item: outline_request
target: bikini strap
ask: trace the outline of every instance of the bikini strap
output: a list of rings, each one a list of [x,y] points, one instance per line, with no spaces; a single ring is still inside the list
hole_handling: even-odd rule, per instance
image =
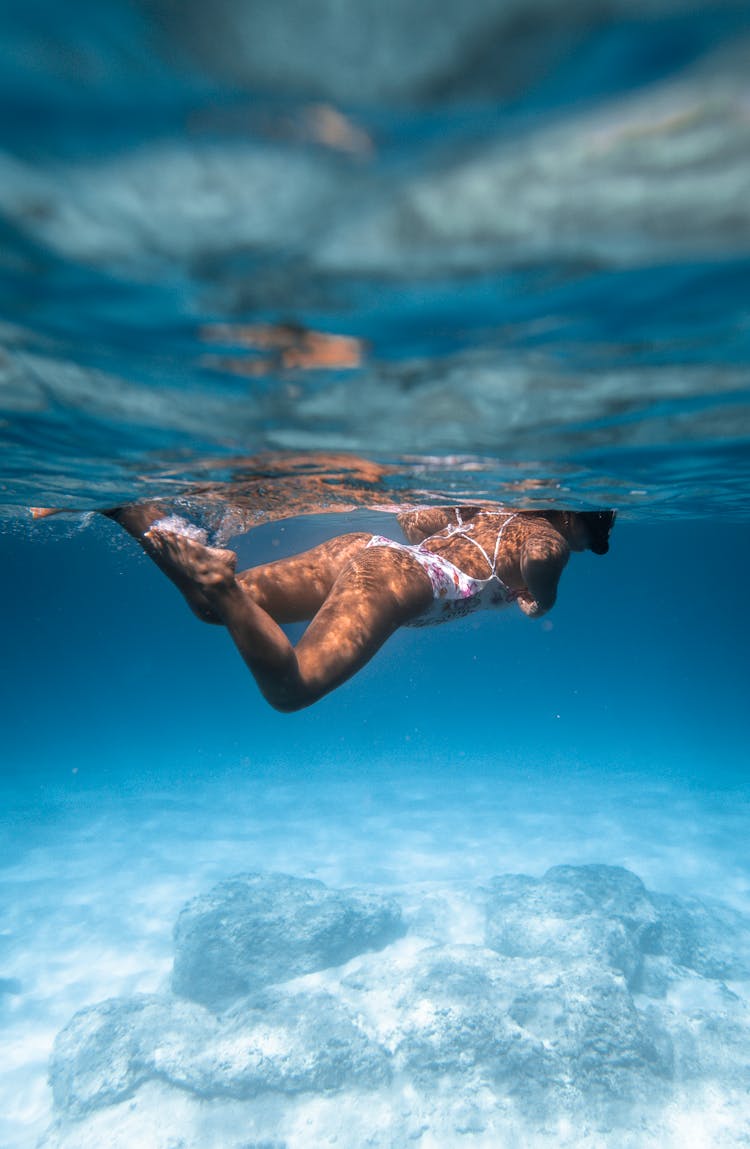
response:
[[[512,520],[518,517],[518,513],[512,513],[501,526],[497,537],[493,556],[492,569],[493,576],[495,575],[500,543],[504,530]]]
[[[459,531],[456,527],[452,533],[460,533],[469,541],[479,549],[491,570],[490,578],[496,575],[496,568],[500,543],[503,533],[509,522],[517,517],[517,513],[512,513],[501,526],[497,536],[494,552],[492,561],[482,545],[468,533],[473,529],[473,521],[466,525],[463,530]]]
[[[439,532],[449,538],[456,534],[464,535],[466,531],[471,529],[471,523],[465,524],[458,507],[453,508],[457,520],[455,524],[449,524]]]

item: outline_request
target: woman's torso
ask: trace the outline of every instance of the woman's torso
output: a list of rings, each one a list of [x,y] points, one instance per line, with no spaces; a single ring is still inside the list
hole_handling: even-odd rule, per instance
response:
[[[532,521],[522,512],[493,512],[480,510],[469,518],[459,515],[457,521],[425,539],[419,546],[448,560],[472,579],[483,580],[494,575],[512,592],[524,589],[520,566],[521,551],[525,539],[533,528]]]
[[[514,544],[508,537],[515,521],[519,519],[518,512],[478,513],[467,516],[456,510],[456,523],[448,526],[409,548],[430,579],[434,598],[427,608],[411,619],[406,625],[419,626],[432,625],[467,615],[481,609],[504,607],[512,602],[522,587],[517,553],[520,545],[518,536]]]

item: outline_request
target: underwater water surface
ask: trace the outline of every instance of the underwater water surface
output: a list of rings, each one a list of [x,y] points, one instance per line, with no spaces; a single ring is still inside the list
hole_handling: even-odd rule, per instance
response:
[[[0,1143],[3,1149],[289,1149],[574,1147],[584,1149],[738,1148],[750,1139],[750,908],[747,570],[750,562],[750,20],[744,5],[498,3],[378,3],[115,0],[98,5],[6,2],[0,14],[0,524],[2,775],[0,822]],[[573,554],[550,615],[531,621],[514,608],[396,634],[356,677],[306,711],[280,715],[264,702],[223,628],[202,625],[133,539],[97,511],[155,498],[253,566],[355,530],[400,537],[398,508],[491,501],[515,509],[618,510],[608,555]]]

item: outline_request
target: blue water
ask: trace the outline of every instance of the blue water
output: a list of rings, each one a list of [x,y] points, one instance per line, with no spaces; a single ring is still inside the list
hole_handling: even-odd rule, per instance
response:
[[[627,1149],[746,1145],[750,1120],[750,865],[747,848],[750,425],[748,15],[744,6],[535,9],[524,22],[502,4],[446,13],[429,24],[413,3],[337,7],[257,6],[118,2],[56,6],[41,0],[0,10],[0,547],[2,770],[0,853],[0,1144],[3,1148],[304,1149],[314,1146]],[[251,566],[353,529],[399,535],[389,506],[491,498],[517,508],[619,509],[608,556],[573,555],[551,615],[534,623],[512,610],[396,634],[356,678],[308,710],[285,716],[268,708],[221,628],[202,626],[131,538],[94,511],[150,496],[175,501]],[[174,925],[185,903],[248,871],[396,899],[405,935],[334,960],[352,919],[342,912],[297,982],[284,964],[306,930],[279,897],[270,997],[241,999],[219,1019],[171,990]],[[309,362],[305,332],[323,332],[327,364]],[[32,521],[28,507],[67,508],[66,514]],[[207,979],[220,942],[206,934]],[[295,324],[290,359],[278,326]]]

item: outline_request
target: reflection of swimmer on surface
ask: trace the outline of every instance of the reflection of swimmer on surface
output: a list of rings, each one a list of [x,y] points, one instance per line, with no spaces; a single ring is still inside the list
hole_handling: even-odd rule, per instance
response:
[[[198,618],[225,626],[267,701],[279,711],[294,711],[311,704],[356,674],[399,627],[435,624],[488,607],[498,607],[514,602],[530,617],[544,615],[555,603],[559,578],[572,550],[606,554],[614,512],[506,511],[475,506],[417,509],[397,516],[409,544],[366,533],[350,533],[333,538],[301,554],[237,572],[235,552],[202,545],[197,528],[175,534],[180,520],[165,518],[155,505],[136,504],[107,512],[141,543],[144,550],[176,585]],[[295,648],[279,624],[310,621]]]
[[[254,353],[254,357],[241,357],[213,354],[204,356],[201,361],[205,366],[240,375],[259,377],[282,371],[352,370],[361,366],[365,348],[363,341],[353,336],[313,330],[295,322],[275,324],[215,324],[202,327],[200,335],[204,343],[248,349]]]

